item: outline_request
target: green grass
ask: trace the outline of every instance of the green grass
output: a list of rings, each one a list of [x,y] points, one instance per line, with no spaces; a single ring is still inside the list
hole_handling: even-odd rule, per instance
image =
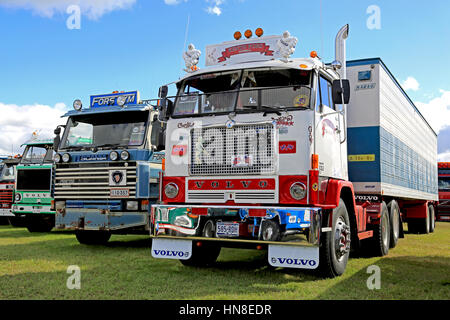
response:
[[[64,232],[41,233],[31,234],[25,229],[0,226],[0,299],[192,299],[384,299],[450,299],[450,223],[437,223],[436,232],[428,235],[407,234],[387,256],[382,258],[350,258],[345,275],[334,279],[322,279],[309,272],[293,269],[272,268],[267,266],[264,252],[251,250],[223,249],[215,267],[204,269],[185,267],[177,261],[155,259],[150,256],[150,239],[145,236],[113,236],[107,246],[90,246],[80,245],[72,234]],[[68,290],[66,284],[68,277],[67,268],[70,264],[81,267],[81,290]],[[369,275],[366,268],[374,264],[381,268],[381,290],[369,290],[365,284]]]

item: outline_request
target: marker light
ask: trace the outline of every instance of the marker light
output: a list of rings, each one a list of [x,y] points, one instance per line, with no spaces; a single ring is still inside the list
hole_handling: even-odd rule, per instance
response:
[[[252,35],[252,31],[248,29],[249,30],[246,30],[244,34],[246,38],[250,38]]]
[[[303,64],[300,64],[299,67],[304,69],[307,68],[307,65]]]
[[[125,150],[121,152],[120,155],[120,156],[123,161],[129,160],[130,156],[130,154],[126,151]]]
[[[262,28],[257,28],[255,31],[255,35],[259,37],[261,37],[263,34],[264,33]]]
[[[303,199],[306,195],[306,188],[304,184],[300,182],[296,182],[292,184],[290,188],[290,193],[291,197],[295,199],[295,200],[299,200]]]
[[[239,40],[242,36],[241,32],[237,31],[234,33],[234,36],[235,40]]]
[[[311,159],[311,168],[314,169],[318,169],[319,167],[319,158],[318,154],[312,154]]]
[[[66,163],[70,161],[70,155],[67,153],[65,153],[62,157],[62,161]]]
[[[115,161],[119,158],[119,154],[115,151],[112,151],[109,156],[110,156],[110,160]]]
[[[73,102],[73,107],[76,111],[80,111],[82,108],[82,104],[81,100],[77,99]]]
[[[61,160],[61,155],[57,153],[56,153],[53,159],[56,163],[57,163],[61,162],[62,158]]]
[[[313,58],[317,58],[318,56],[317,52],[315,51],[311,51],[310,53],[310,57]]]

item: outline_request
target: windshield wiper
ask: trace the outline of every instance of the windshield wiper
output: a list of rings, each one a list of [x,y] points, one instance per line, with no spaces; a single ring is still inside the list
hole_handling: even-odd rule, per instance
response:
[[[264,111],[263,116],[265,116],[269,113],[275,113],[279,116],[281,116],[281,114],[280,110],[282,111],[284,110],[279,108],[263,105],[264,106],[250,105],[243,105],[242,108],[248,108],[253,109],[259,111]]]
[[[122,147],[126,147],[128,146],[118,143],[106,143],[108,144],[95,145],[91,147],[100,148],[113,148]]]

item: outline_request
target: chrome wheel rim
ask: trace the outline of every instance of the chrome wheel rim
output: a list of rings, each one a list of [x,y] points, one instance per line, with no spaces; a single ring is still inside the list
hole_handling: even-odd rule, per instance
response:
[[[335,240],[335,250],[336,260],[341,261],[350,250],[350,245],[351,241],[350,234],[350,227],[346,224],[344,219],[342,218],[344,217],[338,217],[338,218],[336,222],[335,235],[334,242]]]

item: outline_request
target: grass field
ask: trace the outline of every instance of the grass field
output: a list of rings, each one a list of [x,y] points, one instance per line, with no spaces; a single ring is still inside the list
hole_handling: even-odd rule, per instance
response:
[[[223,249],[215,268],[199,269],[182,266],[178,261],[153,259],[150,254],[150,240],[145,236],[113,236],[107,246],[90,246],[80,245],[72,234],[63,232],[41,233],[31,234],[25,229],[0,226],[0,299],[172,299],[237,299],[303,299],[450,299],[450,223],[437,223],[435,233],[427,235],[406,234],[388,256],[381,258],[350,258],[345,275],[334,279],[322,279],[309,272],[292,269],[268,268],[263,251]],[[381,270],[381,290],[368,290],[366,283],[368,277],[367,268],[376,264]],[[66,283],[69,276],[67,269],[69,265],[78,265],[81,270],[81,289],[68,290]]]

